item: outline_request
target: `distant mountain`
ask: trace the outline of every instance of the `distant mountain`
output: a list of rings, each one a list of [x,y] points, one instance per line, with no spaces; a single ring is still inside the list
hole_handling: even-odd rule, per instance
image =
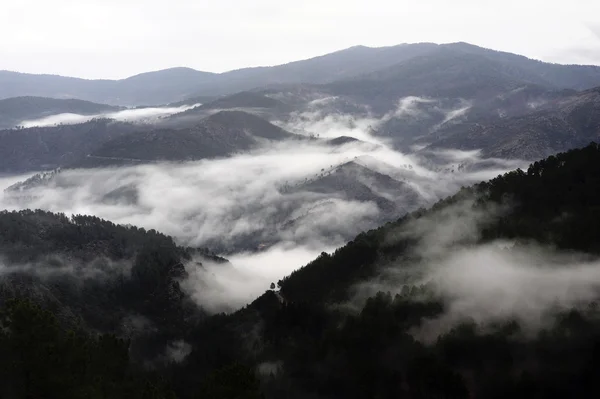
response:
[[[26,120],[33,120],[56,114],[67,113],[71,113],[83,115],[94,115],[104,112],[117,111],[123,108],[102,104],[98,104],[86,101],[74,99],[59,99],[39,97],[15,97],[0,100],[0,129],[5,129],[14,127]]]
[[[280,140],[294,138],[298,138],[298,136],[290,133],[283,129],[255,115],[246,112],[238,111],[221,111],[207,118],[203,121],[203,125],[209,127],[213,127],[217,129],[228,129],[238,131],[242,131],[248,135],[258,138],[273,140]]]
[[[272,86],[308,83],[313,84],[325,83],[366,73],[390,66],[409,58],[427,53],[438,45],[430,43],[420,43],[416,44],[403,44],[395,46],[376,48],[372,48],[364,46],[356,46],[321,56],[271,67],[265,67],[245,68],[223,73],[213,82],[207,82],[203,87],[199,87],[199,93],[214,93],[220,95],[257,88]]]
[[[0,71],[0,91],[3,97],[30,96],[38,96],[58,98],[73,98],[115,105],[156,105],[179,101],[194,95],[195,91],[189,86],[210,78],[215,74],[197,71],[189,68],[173,68],[164,70],[136,75],[126,79],[116,80],[91,80],[51,75],[37,75],[5,71]]]
[[[204,119],[192,128],[180,129],[149,129],[120,136],[101,145],[87,156],[71,166],[90,167],[161,161],[185,161],[228,156],[237,152],[250,150],[265,141],[277,141],[288,139],[300,138],[254,115],[239,111],[221,111]]]
[[[168,106],[174,107],[178,107],[188,105],[192,105],[208,103],[218,99],[218,97],[212,96],[193,96],[195,97],[190,97],[178,102],[169,103]]]
[[[70,164],[96,149],[101,144],[117,137],[140,129],[140,126],[129,123],[117,122],[107,119],[97,119],[85,123],[73,125],[64,125],[48,127],[36,127],[21,129],[0,130],[0,172],[9,172],[38,171],[42,169],[52,169]]]
[[[291,105],[277,99],[273,98],[262,92],[245,91],[221,97],[205,102],[198,106],[180,113],[174,114],[161,124],[167,127],[184,127],[194,125],[200,120],[220,110],[236,110],[254,114],[260,117],[271,120],[276,119],[294,110]]]
[[[114,101],[108,103],[125,104],[133,104],[156,105],[168,103],[178,100],[182,100],[192,96],[194,94],[193,89],[194,85],[209,81],[214,78],[217,74],[199,71],[189,68],[173,68],[169,69],[139,74],[122,80],[116,81],[118,87],[117,96]]]
[[[271,109],[278,108],[284,108],[287,106],[283,102],[260,93],[246,91],[223,97],[207,103],[202,104],[201,106],[197,107],[198,110],[213,109],[249,108],[267,108]]]
[[[409,150],[414,143],[426,145],[455,132],[468,131],[473,126],[500,124],[505,123],[508,119],[533,113],[537,111],[550,108],[556,103],[573,95],[578,92],[571,90],[548,89],[535,84],[524,84],[518,87],[484,98],[473,100],[467,100],[463,98],[455,98],[405,97],[397,104],[397,109],[390,111],[382,117],[383,121],[372,133],[391,139],[395,146],[403,150]]]
[[[335,95],[349,96],[369,105],[376,110],[384,112],[393,108],[395,101],[402,98],[412,96],[440,99],[459,99],[478,101],[485,100],[501,94],[509,92],[525,85],[537,85],[549,89],[574,88],[565,86],[564,81],[555,81],[536,71],[514,64],[510,55],[506,61],[500,57],[491,58],[483,54],[464,51],[460,48],[442,46],[426,55],[412,58],[391,67],[359,77],[336,82],[325,86]],[[599,69],[596,78],[587,88],[600,84],[600,67],[590,67]],[[584,82],[578,82],[576,86],[583,86]],[[537,61],[527,60],[537,65]]]
[[[77,98],[102,103],[124,105],[153,105],[180,102],[192,97],[214,97],[252,89],[300,84],[321,84],[344,81],[333,86],[335,90],[349,93],[380,96],[379,90],[384,89],[383,96],[388,96],[400,86],[406,86],[402,91],[414,96],[413,89],[425,83],[429,84],[423,93],[453,94],[455,87],[448,83],[435,90],[435,84],[443,80],[443,76],[469,80],[470,73],[474,72],[471,88],[465,95],[471,95],[509,86],[514,81],[535,83],[555,88],[586,89],[600,85],[600,66],[576,66],[549,64],[508,53],[494,51],[463,43],[444,44],[418,43],[378,48],[358,46],[309,59],[271,67],[245,68],[218,74],[202,72],[187,68],[175,68],[142,74],[119,80],[89,80],[49,75],[35,75],[4,71],[0,71],[0,92],[5,97],[30,95],[60,98]],[[503,76],[486,76],[486,66],[492,65]],[[493,78],[479,89],[477,78]],[[412,83],[404,80],[412,72],[416,73],[416,81]],[[452,59],[451,55],[465,60],[466,65]],[[394,82],[390,88],[383,81]],[[426,75],[435,79],[428,82]],[[410,61],[414,59],[420,59],[414,63]]]
[[[507,52],[492,50],[462,42],[443,45],[447,48],[471,54],[479,55],[493,61],[499,62],[507,66],[530,72],[540,83],[552,86],[561,89],[566,89],[585,90],[599,85],[600,71],[600,67],[592,65],[567,65],[543,62]]]
[[[338,146],[350,143],[356,143],[361,141],[353,137],[345,136],[341,136],[335,138],[326,140],[326,144],[333,146]]]
[[[484,154],[488,156],[507,158],[535,159],[544,156],[548,156],[557,152],[579,147],[600,139],[600,87],[572,95],[546,104],[539,110],[523,115],[481,123],[468,123],[438,132],[436,140],[432,140],[431,148],[482,149]]]
[[[0,172],[15,172],[32,171],[65,167],[96,167],[125,165],[159,161],[183,161],[226,156],[253,148],[265,141],[278,141],[286,139],[305,139],[288,132],[255,115],[239,111],[221,111],[202,119],[192,127],[181,129],[169,129],[148,125],[119,122],[108,119],[96,119],[85,123],[47,127],[36,127],[21,129],[0,130]]]
[[[376,48],[357,46],[322,56],[272,67],[250,68],[227,72],[218,76],[226,77],[226,81],[209,82],[203,91],[224,94],[228,92],[246,90],[253,88],[304,83],[321,84],[337,81],[361,80],[362,76],[391,68],[418,58],[422,60],[412,66],[417,70],[424,62],[426,69],[435,68],[436,57],[445,54],[454,54],[465,57],[467,63],[471,55],[485,62],[500,64],[505,73],[516,80],[542,84],[557,88],[567,88],[579,90],[593,87],[600,84],[600,66],[590,66],[562,65],[546,63],[510,53],[491,50],[465,43],[455,43],[438,45],[431,43],[418,43]],[[437,66],[437,72],[444,72],[444,64]]]
[[[364,202],[371,201],[376,204],[380,212],[380,223],[389,220],[398,214],[402,214],[423,205],[423,199],[410,185],[367,167],[356,161],[350,161],[325,172],[316,178],[294,188],[295,191],[304,191],[325,194],[331,197],[339,197],[347,200]]]

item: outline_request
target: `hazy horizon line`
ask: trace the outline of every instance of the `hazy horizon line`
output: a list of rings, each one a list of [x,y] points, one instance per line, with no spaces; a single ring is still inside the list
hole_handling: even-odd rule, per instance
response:
[[[423,41],[421,42],[406,42],[393,45],[383,46],[371,46],[359,44],[326,53],[307,58],[295,59],[284,63],[267,65],[263,64],[259,65],[251,65],[238,68],[221,71],[209,71],[181,65],[141,72],[135,74],[117,78],[99,77],[88,77],[69,75],[57,73],[41,73],[21,71],[5,69],[0,69],[0,72],[7,72],[28,75],[61,77],[92,81],[121,81],[147,74],[179,69],[191,70],[200,73],[216,75],[220,75],[237,71],[248,69],[270,68],[287,65],[293,63],[307,61],[327,56],[357,48],[378,49],[384,49],[408,45],[431,44],[439,46],[457,44],[465,44],[483,49],[506,53],[524,57],[531,60],[540,61],[549,64],[572,66],[595,66],[600,67],[600,65],[592,64],[564,63],[553,62],[505,50],[500,50],[471,43],[466,41],[440,42]]]

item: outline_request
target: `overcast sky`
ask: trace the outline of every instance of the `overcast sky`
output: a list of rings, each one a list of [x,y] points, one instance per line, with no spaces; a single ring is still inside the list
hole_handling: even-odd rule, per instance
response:
[[[426,41],[443,42],[465,41],[486,47],[523,54],[531,57],[553,62],[600,64],[600,0],[504,0],[500,1],[476,0],[367,0],[112,0],[2,0],[0,10],[0,69],[37,73],[49,73],[91,78],[120,78],[147,71],[185,65],[199,70],[218,72],[249,66],[273,65],[323,54],[355,45],[380,46]]]

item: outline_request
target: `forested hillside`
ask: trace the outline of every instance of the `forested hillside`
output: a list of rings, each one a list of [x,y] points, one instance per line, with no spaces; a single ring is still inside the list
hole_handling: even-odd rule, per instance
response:
[[[486,155],[494,157],[532,159],[553,154],[562,150],[581,147],[593,140],[597,141],[600,136],[600,87],[598,87],[550,101],[538,110],[510,118],[472,119],[461,125],[450,126],[437,132],[426,139],[433,140],[431,147],[439,148],[482,149]]]
[[[216,257],[206,250],[177,247],[171,238],[154,231],[116,225],[92,216],[71,216],[39,211],[0,212],[0,265],[2,272],[0,283],[0,302],[15,297],[23,297],[38,301],[53,312],[66,327],[78,326],[94,331],[117,333],[132,339],[138,360],[156,358],[169,342],[182,336],[189,325],[207,314],[183,294],[180,283],[187,275],[184,264],[193,260],[200,263],[204,259],[220,262],[220,258]],[[150,341],[136,346],[139,340]]]
[[[470,208],[460,210],[461,215],[475,213],[493,206],[510,203],[510,212],[506,217],[498,218],[481,230],[480,243],[500,238],[526,240],[534,240],[540,243],[554,245],[561,248],[595,254],[600,253],[600,231],[596,226],[600,216],[600,149],[597,144],[593,143],[584,148],[563,153],[534,163],[526,171],[517,170],[491,180],[463,189],[455,195],[437,203],[429,210],[420,210],[379,228],[362,234],[332,255],[325,255],[283,280],[282,293],[295,301],[318,301],[336,298],[336,285],[346,289],[351,281],[374,275],[378,266],[406,253],[415,239],[394,240],[390,245],[388,238],[389,234],[411,225],[412,221],[426,218],[433,223],[444,221],[444,209],[451,208],[456,203],[476,200]],[[312,274],[330,273],[330,278],[320,275],[318,279]]]
[[[0,357],[0,394],[4,397],[27,398],[39,397],[50,398],[81,398],[86,397],[109,398],[175,398],[174,394],[159,377],[132,365],[128,353],[128,342],[111,335],[101,335],[97,337],[82,329],[66,330],[50,312],[28,301],[20,300],[11,300],[6,303],[0,314]]]
[[[111,291],[85,285],[76,296],[48,284],[37,285],[44,294],[37,297],[27,290],[14,292],[12,296],[26,296],[61,316],[57,320],[28,302],[4,302],[5,314],[24,313],[23,322],[55,326],[40,340],[30,329],[4,324],[1,350],[22,354],[22,362],[2,385],[11,392],[24,392],[18,382],[36,376],[29,395],[45,396],[59,387],[63,397],[81,397],[82,392],[100,392],[97,397],[111,397],[111,391],[128,392],[134,386],[147,386],[154,376],[139,372],[139,359],[152,355],[145,350],[163,348],[166,343],[182,340],[191,347],[188,355],[173,363],[155,362],[163,382],[151,382],[155,397],[167,397],[166,387],[180,398],[308,398],[523,398],[596,397],[600,392],[600,317],[597,304],[600,294],[596,281],[600,246],[600,148],[596,143],[533,163],[527,170],[518,170],[468,188],[426,210],[420,210],[359,236],[330,255],[326,253],[278,282],[279,288],[267,292],[242,310],[228,315],[204,316],[199,308],[186,305],[187,296],[179,291],[177,282],[186,272],[182,262],[193,256],[193,250],[177,247],[171,239],[156,232],[120,226],[91,217],[67,217],[39,211],[0,214],[2,249],[12,265],[32,264],[40,271],[65,265],[48,254],[62,254],[64,258],[85,263],[95,256],[114,262],[132,259],[130,277],[122,277]],[[130,348],[131,366],[127,366],[125,343],[111,337],[84,336],[88,368],[68,373],[75,363],[63,362],[58,367],[52,357],[40,364],[32,351],[25,351],[23,343],[34,338],[42,350],[46,344],[66,359],[79,359],[80,350],[66,330],[79,326],[87,331],[109,330],[112,317],[125,307],[147,317],[157,328],[158,335],[144,341],[144,352]],[[117,360],[130,379],[125,382],[103,366]],[[87,323],[81,324],[59,314],[67,305]],[[88,376],[70,380],[68,375],[80,375],[86,370],[104,382],[86,383]],[[41,379],[46,367],[56,367],[56,381]],[[59,302],[45,300],[49,291]],[[109,344],[112,350],[96,350]],[[85,307],[102,317],[86,313]],[[121,337],[124,331],[112,328]]]
[[[221,111],[198,120],[192,127],[181,129],[162,128],[151,124],[138,124],[117,121],[106,118],[100,118],[79,124],[0,130],[0,173],[47,170],[59,167],[100,167],[164,161],[182,161],[221,157],[255,148],[263,140],[282,141],[280,140],[301,138],[255,115],[240,111]]]
[[[14,129],[0,130],[0,170],[5,173],[29,171],[36,171],[68,165],[84,157],[103,143],[129,133],[140,130],[140,127],[130,123],[118,122],[103,118],[105,119],[95,119],[81,124],[44,127],[35,127],[24,129]]]
[[[246,359],[267,372],[262,387],[268,397],[323,397],[440,398],[571,397],[594,396],[599,392],[598,367],[600,360],[600,321],[595,298],[600,297],[600,291],[593,291],[575,306],[560,306],[558,291],[548,294],[558,302],[538,315],[547,321],[532,329],[528,318],[523,319],[517,308],[529,306],[515,298],[516,311],[501,318],[481,321],[476,313],[445,326],[433,323],[455,310],[435,282],[411,277],[426,269],[429,256],[422,249],[419,228],[449,229],[427,248],[441,257],[450,256],[454,247],[476,250],[500,239],[512,241],[514,246],[502,253],[509,257],[535,242],[548,250],[552,247],[571,254],[588,253],[586,260],[595,259],[600,251],[600,178],[600,148],[593,144],[583,149],[570,151],[535,163],[526,171],[519,170],[464,190],[426,210],[416,212],[378,229],[365,233],[332,254],[325,254],[280,282],[280,293],[268,292],[247,308],[206,327],[198,337],[216,333],[214,351],[235,357],[230,348],[243,344]],[[205,346],[197,341],[187,363],[193,369],[204,364]],[[367,299],[357,294],[367,284],[388,289]],[[472,235],[470,217],[489,214],[481,224],[478,234]],[[539,284],[525,289],[524,298],[536,297]],[[251,325],[261,333],[246,333]],[[230,331],[230,341],[226,340],[223,331]],[[560,261],[556,268],[567,268]]]

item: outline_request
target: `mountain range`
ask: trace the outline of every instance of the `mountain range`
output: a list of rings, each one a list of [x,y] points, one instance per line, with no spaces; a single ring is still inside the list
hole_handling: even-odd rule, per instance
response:
[[[403,91],[409,95],[417,95],[411,89],[424,83],[428,84],[422,94],[442,95],[453,93],[453,83],[438,87],[436,81],[427,79],[433,68],[458,80],[464,79],[491,78],[487,85],[477,90],[481,95],[487,90],[494,90],[497,85],[509,86],[518,81],[571,89],[580,90],[597,86],[600,75],[600,66],[569,66],[545,63],[508,53],[489,50],[464,43],[441,44],[418,43],[379,48],[358,46],[314,58],[271,67],[246,68],[217,74],[198,71],[188,68],[174,68],[160,71],[144,73],[120,80],[90,80],[49,75],[34,75],[0,70],[0,92],[3,98],[22,96],[37,96],[57,98],[76,98],[84,100],[115,105],[156,105],[181,101],[194,96],[218,96],[263,87],[296,84],[323,84],[340,81],[331,87],[336,91],[358,95],[366,95],[369,90],[378,92],[384,87],[383,95],[390,95],[393,88],[385,85],[384,81],[392,77],[398,82],[406,82]],[[412,74],[411,70],[419,73],[415,76],[411,75],[410,82],[403,80],[403,74]],[[472,85],[471,92],[478,86]],[[356,82],[349,84],[356,77]]]
[[[432,145],[439,148],[484,149],[485,155],[503,158],[512,157],[520,157],[524,159],[533,159],[539,156],[548,156],[564,149],[581,147],[592,141],[598,141],[600,137],[600,88],[595,88],[552,100],[532,112],[510,118],[482,121],[453,126],[436,133],[436,139]]]
[[[249,200],[238,209],[269,210],[261,219],[262,230],[240,234],[225,244],[222,237],[201,238],[198,242],[226,252],[267,248],[286,240],[304,243],[307,238],[305,226],[310,224],[323,238],[340,243],[357,232],[384,222],[399,214],[425,206],[465,185],[554,153],[586,145],[600,136],[599,67],[550,64],[463,43],[443,45],[419,44],[376,49],[357,47],[320,57],[283,66],[235,71],[238,75],[253,74],[252,86],[235,86],[250,89],[222,96],[240,79],[217,85],[219,91],[195,92],[182,101],[149,108],[136,100],[134,109],[73,100],[18,96],[0,101],[0,109],[6,109],[1,124],[16,125],[27,119],[27,127],[0,129],[0,173],[21,173],[130,166],[165,163],[184,165],[188,161],[240,159],[282,151],[290,156],[289,165],[306,161],[293,158],[323,154],[332,159],[318,167],[304,166],[310,173],[283,177],[275,183],[275,203]],[[95,203],[141,207],[140,188],[146,183],[136,182],[96,189],[87,199]],[[142,74],[130,79],[167,96],[182,87],[194,90],[194,71],[172,70],[153,83],[152,74]],[[40,198],[34,193],[36,185],[64,190],[74,184],[70,173],[57,180],[55,175],[43,173],[16,186],[6,194],[15,205],[14,191],[22,198]],[[394,157],[388,161],[363,162],[366,155]],[[259,168],[259,174],[279,169],[278,164]],[[341,210],[361,205],[362,209],[341,216]],[[83,119],[61,119],[64,113],[79,114]],[[117,86],[111,86],[106,93],[118,94]],[[220,188],[225,177],[211,183]],[[90,181],[96,181],[92,170],[87,172]],[[156,116],[139,119],[135,114]],[[48,117],[57,123],[48,127]]]
[[[99,103],[141,106],[172,103],[171,107],[197,107],[158,120],[135,130],[147,131],[193,129],[204,119],[221,110],[249,112],[296,133],[309,135],[315,132],[294,130],[305,119],[325,118],[329,115],[347,115],[356,120],[372,120],[373,134],[391,142],[395,148],[408,153],[415,145],[433,148],[451,147],[468,150],[481,149],[485,155],[531,160],[585,144],[598,137],[596,87],[600,87],[600,67],[550,64],[513,54],[491,50],[464,43],[443,44],[418,43],[381,48],[355,47],[311,59],[273,67],[251,68],[217,74],[211,74],[180,68],[137,75],[120,81],[90,80],[0,72],[0,91],[5,97],[35,95],[61,98],[70,97],[82,100],[65,100],[31,97],[14,97],[0,100],[0,127],[13,127],[26,120],[30,121],[64,113],[103,116],[120,109]],[[21,165],[3,169],[19,170],[63,166],[84,155],[93,155],[97,139],[104,144],[121,129],[115,126],[109,137],[96,137],[89,143],[72,145],[86,149],[85,154],[67,150],[68,155],[55,154],[61,162],[40,162],[26,166],[25,155],[18,152],[12,154],[20,159]],[[588,121],[576,117],[578,110],[586,110]],[[4,140],[11,140],[15,133],[3,132]],[[156,141],[162,133],[157,133],[144,136]],[[193,139],[193,135],[180,142],[181,147]],[[174,152],[183,155],[190,150],[182,149]],[[247,144],[240,144],[239,150],[248,149]],[[42,138],[37,145],[46,146]],[[36,144],[29,143],[34,153]],[[24,131],[22,135],[38,134]],[[87,141],[85,132],[79,136]],[[139,153],[134,158],[145,159]]]
[[[0,129],[7,129],[17,126],[22,122],[29,120],[34,120],[58,114],[69,113],[83,115],[94,115],[112,111],[120,111],[122,107],[111,106],[74,99],[59,99],[39,97],[14,97],[0,100]]]

